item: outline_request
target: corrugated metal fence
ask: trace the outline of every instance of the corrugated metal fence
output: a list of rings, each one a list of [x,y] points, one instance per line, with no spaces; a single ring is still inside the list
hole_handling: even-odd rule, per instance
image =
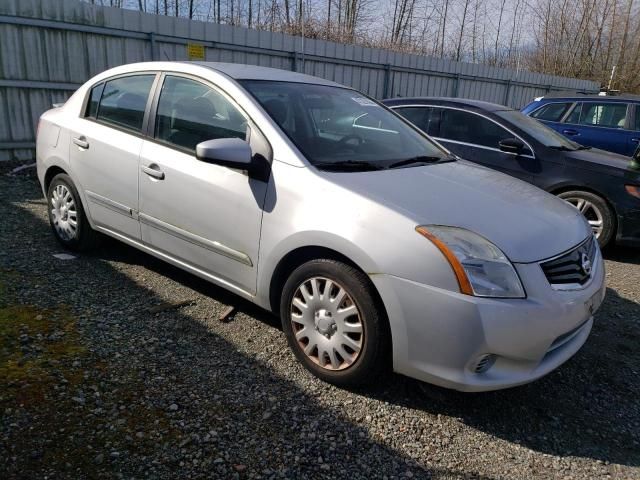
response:
[[[103,70],[125,63],[153,60],[188,60],[187,47],[193,43],[204,46],[205,60],[253,64],[304,72],[352,86],[377,98],[427,95],[475,98],[520,107],[536,96],[555,90],[597,91],[598,85],[593,82],[458,62],[309,39],[276,33],[155,15],[120,9],[94,6],[74,0],[0,0],[0,160],[33,158],[35,127],[39,115],[54,103],[62,102],[84,81]]]

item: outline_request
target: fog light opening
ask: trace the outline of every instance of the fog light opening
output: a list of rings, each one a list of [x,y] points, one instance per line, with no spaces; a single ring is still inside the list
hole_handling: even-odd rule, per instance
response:
[[[491,368],[495,362],[496,358],[495,354],[485,354],[478,357],[474,370],[475,374],[480,374],[485,372]]]

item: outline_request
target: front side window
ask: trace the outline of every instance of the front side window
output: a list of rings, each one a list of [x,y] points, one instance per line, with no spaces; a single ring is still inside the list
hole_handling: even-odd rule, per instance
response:
[[[106,82],[101,97],[96,115],[97,119],[116,126],[139,132],[141,132],[146,105],[151,87],[155,78],[155,74],[147,74],[145,75],[136,75],[118,78]]]
[[[258,101],[275,122],[313,165],[343,162],[362,162],[382,168],[396,162],[419,157],[448,157],[446,153],[396,115],[372,100],[356,91],[341,87],[289,82],[244,80],[242,84]]]
[[[197,144],[207,140],[226,138],[235,138],[246,139],[247,121],[234,105],[220,93],[207,85],[191,79],[175,76],[166,76],[162,88],[159,99],[155,128],[155,138],[185,149],[194,150]]]
[[[444,108],[442,114],[442,119],[440,127],[440,137],[444,139],[458,141],[498,149],[500,141],[515,136],[507,130],[488,119],[476,114],[464,111]]]
[[[640,131],[640,104],[635,104],[635,129],[636,131]]]
[[[520,130],[543,145],[550,148],[564,150],[578,150],[580,146],[544,124],[516,110],[501,110],[494,113],[507,122],[510,126]]]
[[[583,102],[578,116],[572,114],[571,123],[576,123],[584,125],[605,127],[612,128],[624,128],[626,117],[627,105],[623,103],[607,103]]]
[[[573,104],[569,102],[570,103],[550,103],[540,108],[534,112],[531,116],[537,119],[542,120],[559,122],[571,106]]]

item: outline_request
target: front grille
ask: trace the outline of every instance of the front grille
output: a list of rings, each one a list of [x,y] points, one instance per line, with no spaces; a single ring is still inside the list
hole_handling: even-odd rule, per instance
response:
[[[576,284],[581,286],[587,283],[591,277],[592,271],[595,266],[595,260],[597,249],[596,238],[592,236],[584,242],[567,253],[561,256],[545,262],[541,263],[543,271],[550,284],[560,286],[564,286]]]

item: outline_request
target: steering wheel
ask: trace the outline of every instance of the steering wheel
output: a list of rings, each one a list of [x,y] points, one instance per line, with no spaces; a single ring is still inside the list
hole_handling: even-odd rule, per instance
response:
[[[337,143],[340,145],[347,145],[351,147],[359,147],[363,142],[364,144],[364,139],[361,137],[357,135],[353,134],[344,137]],[[357,141],[357,145],[355,145],[351,142],[356,141]]]

